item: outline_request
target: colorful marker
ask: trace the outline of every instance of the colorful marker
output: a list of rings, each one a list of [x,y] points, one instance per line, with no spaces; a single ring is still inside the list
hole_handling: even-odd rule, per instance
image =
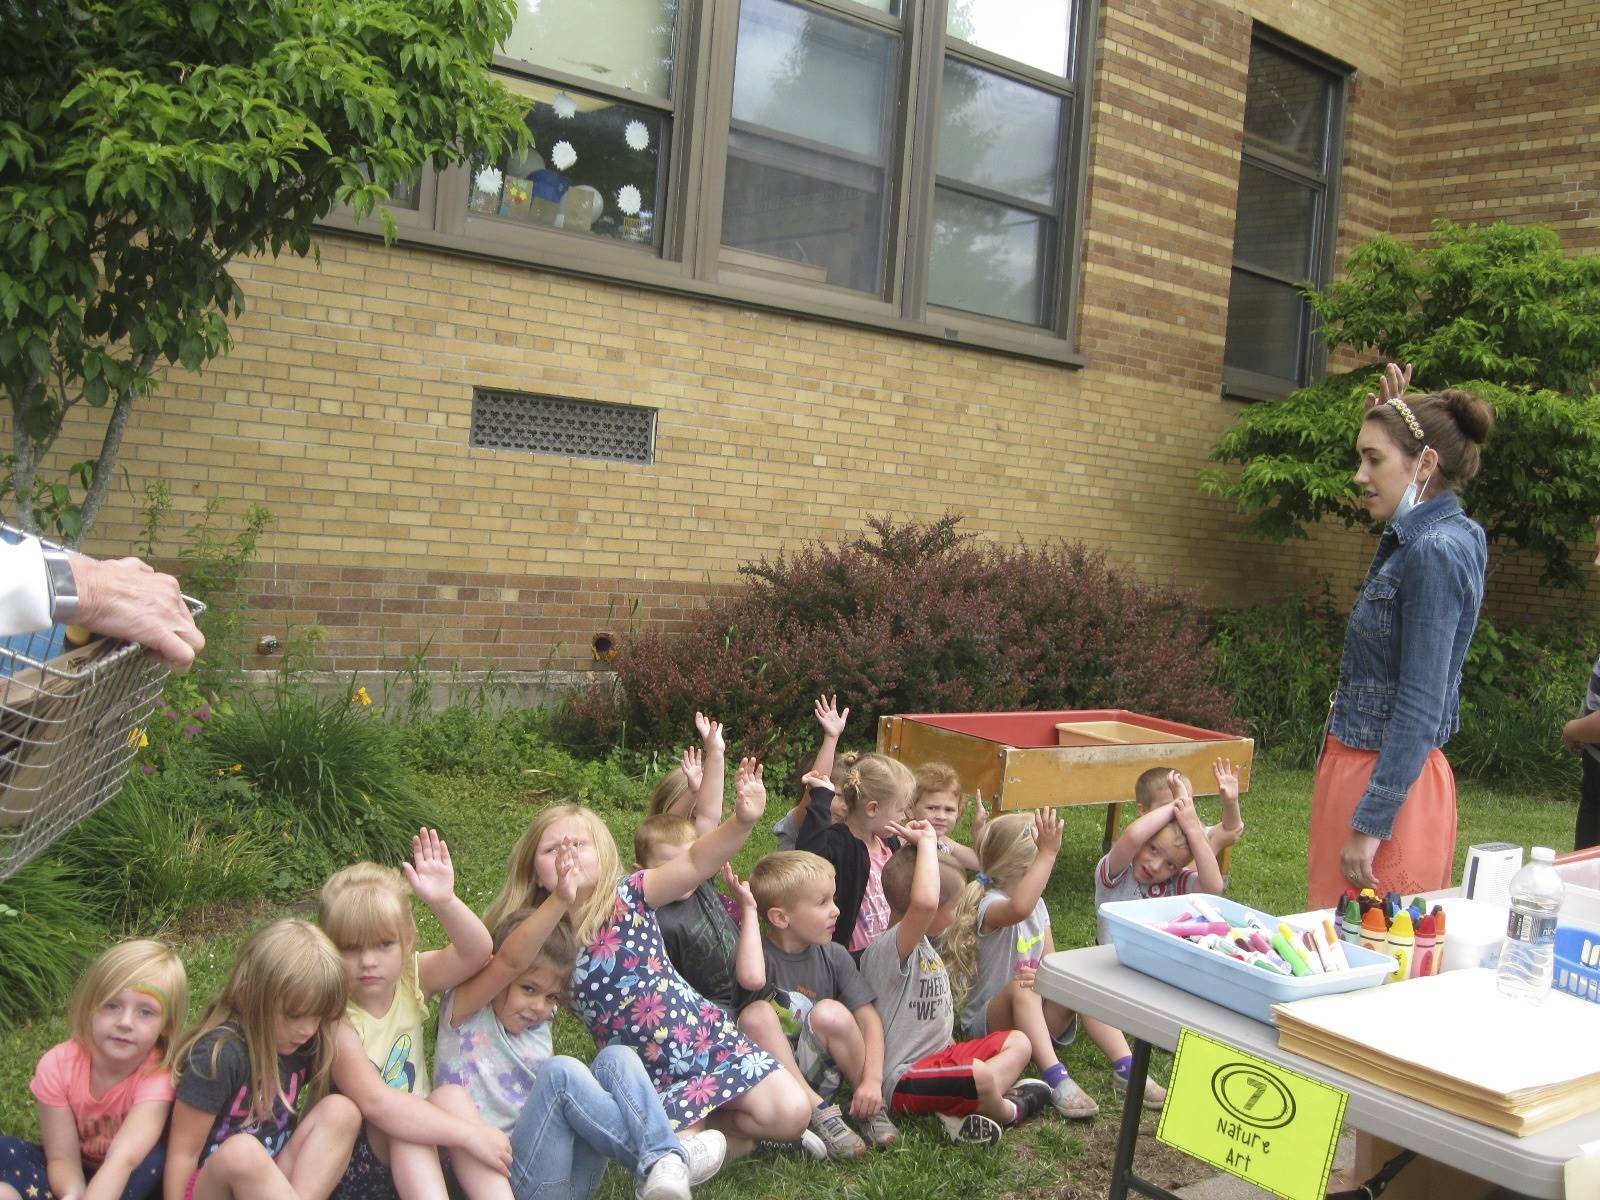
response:
[[[1313,935],[1308,931],[1299,932],[1295,945],[1300,949],[1308,964],[1314,974],[1325,974],[1329,969],[1327,962],[1322,958]]]
[[[1423,915],[1416,927],[1415,954],[1411,970],[1411,978],[1421,978],[1436,972],[1436,958],[1437,925],[1432,913]]]
[[[1409,910],[1402,910],[1396,914],[1394,922],[1388,932],[1389,951],[1393,954],[1397,962],[1396,969],[1386,978],[1385,982],[1395,982],[1407,980],[1410,975],[1415,944],[1414,930]]]
[[[1333,923],[1325,919],[1321,927],[1312,929],[1313,934],[1317,941],[1318,948],[1323,954],[1325,962],[1330,971],[1339,971],[1348,969],[1349,964],[1339,940],[1334,931]]]
[[[1159,930],[1182,938],[1197,938],[1209,935],[1227,935],[1232,928],[1224,921],[1217,922],[1207,921],[1185,921],[1154,926]]]
[[[1299,977],[1308,976],[1313,973],[1302,955],[1281,932],[1272,934],[1271,942],[1278,955],[1288,963],[1294,976]]]

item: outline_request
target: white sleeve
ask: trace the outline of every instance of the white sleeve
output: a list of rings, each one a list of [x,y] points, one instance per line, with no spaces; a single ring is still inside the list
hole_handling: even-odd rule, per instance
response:
[[[51,626],[48,581],[41,543],[36,538],[25,538],[21,543],[13,544],[0,539],[0,636],[30,632]]]

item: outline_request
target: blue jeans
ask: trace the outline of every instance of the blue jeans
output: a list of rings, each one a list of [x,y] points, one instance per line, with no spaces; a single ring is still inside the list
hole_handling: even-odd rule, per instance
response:
[[[617,1044],[600,1050],[591,1067],[568,1056],[553,1056],[541,1066],[532,1092],[510,1136],[514,1157],[511,1180],[516,1200],[586,1200],[597,1190],[607,1162],[612,1158],[640,1178],[664,1155],[683,1151],[641,1061],[632,1049]]]

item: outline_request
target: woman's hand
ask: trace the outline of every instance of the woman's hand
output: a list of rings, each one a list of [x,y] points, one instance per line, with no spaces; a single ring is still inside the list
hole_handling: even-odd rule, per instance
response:
[[[1399,363],[1391,362],[1385,365],[1380,384],[1381,397],[1369,392],[1366,397],[1366,408],[1371,409],[1383,403],[1402,398],[1413,379],[1413,364],[1405,364],[1403,368]]]
[[[1380,885],[1372,864],[1383,839],[1353,830],[1341,851],[1341,875],[1348,882],[1358,888],[1370,887],[1377,889]]]

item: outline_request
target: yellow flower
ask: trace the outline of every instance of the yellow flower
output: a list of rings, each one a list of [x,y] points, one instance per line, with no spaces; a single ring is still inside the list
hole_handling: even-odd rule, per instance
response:
[[[149,743],[149,738],[143,729],[139,727],[135,727],[130,732],[128,740],[131,747],[138,749],[148,747]]]
[[[354,695],[353,701],[369,707],[373,701],[365,686],[360,686]]]
[[[241,763],[236,763],[231,766],[230,771],[236,774],[241,773],[243,769]]]

